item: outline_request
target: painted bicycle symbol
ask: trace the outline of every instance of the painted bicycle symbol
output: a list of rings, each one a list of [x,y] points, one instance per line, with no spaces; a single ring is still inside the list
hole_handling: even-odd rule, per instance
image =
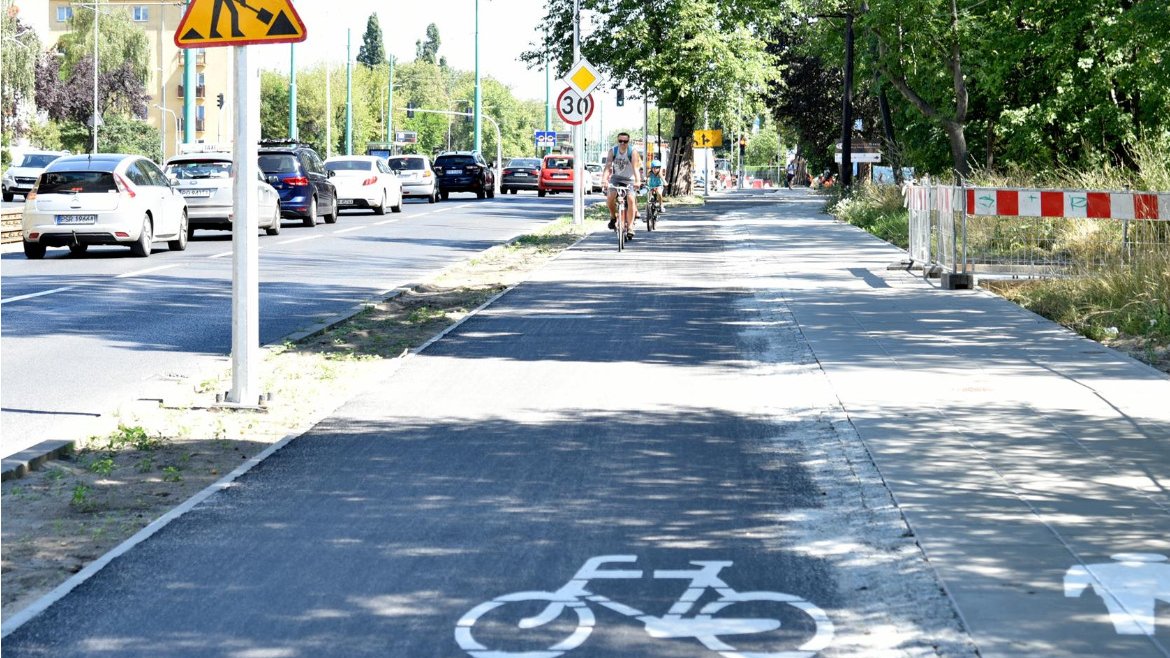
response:
[[[719,577],[719,571],[733,565],[732,561],[690,561],[698,570],[654,570],[653,578],[691,580],[686,590],[663,616],[654,616],[604,596],[592,593],[588,588],[590,580],[605,579],[636,580],[642,578],[642,570],[602,569],[608,563],[634,563],[638,557],[631,555],[607,555],[589,558],[572,579],[555,591],[523,591],[502,595],[476,606],[463,615],[456,624],[455,641],[474,658],[555,658],[582,645],[594,629],[596,619],[589,604],[596,604],[643,623],[647,634],[653,638],[695,638],[707,648],[727,658],[809,658],[831,642],[835,628],[826,613],[814,604],[794,595],[770,591],[738,592]],[[772,602],[792,607],[811,622],[813,636],[795,649],[761,652],[757,650],[740,651],[722,638],[771,632],[781,627],[781,620],[773,618],[720,616],[737,604]],[[567,611],[571,612],[568,621],[560,620],[558,627],[567,637],[554,636],[544,649],[488,648],[472,634],[477,625],[486,626],[488,616],[518,620],[509,626],[523,630],[549,628]],[[501,614],[498,609],[511,605],[537,612],[531,616]],[[708,589],[714,590],[718,598],[701,606],[695,615],[688,616]]]

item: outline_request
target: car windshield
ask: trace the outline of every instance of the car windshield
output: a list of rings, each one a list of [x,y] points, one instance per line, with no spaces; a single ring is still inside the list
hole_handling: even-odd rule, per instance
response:
[[[442,156],[436,160],[436,164],[446,167],[469,166],[477,166],[476,159],[472,156]]]
[[[550,158],[546,160],[546,167],[553,169],[571,169],[573,166],[573,162],[571,158]]]
[[[540,167],[540,160],[532,159],[521,159],[517,158],[510,161],[507,166],[509,167],[522,168],[536,168]]]
[[[425,165],[424,160],[420,158],[393,158],[389,160],[389,165],[394,171],[413,170],[425,170]]]
[[[602,171],[602,166],[598,164],[586,164],[585,167],[588,171],[593,172],[598,172]]]
[[[59,172],[46,173],[41,176],[37,190],[38,194],[102,193],[117,191],[113,175],[109,172],[80,171],[82,172],[61,171]]]
[[[361,160],[331,160],[326,163],[326,168],[337,172],[348,171],[358,171],[367,172],[373,169],[374,165],[373,162]]]
[[[167,164],[165,170],[167,174],[181,180],[196,179],[215,179],[230,178],[232,171],[232,163],[227,161],[188,160],[190,161],[173,161]]]
[[[296,159],[294,156],[287,154],[261,154],[258,159],[260,169],[267,173],[292,172],[298,170]]]
[[[19,166],[33,168],[45,168],[60,156],[56,154],[26,154],[23,158]]]

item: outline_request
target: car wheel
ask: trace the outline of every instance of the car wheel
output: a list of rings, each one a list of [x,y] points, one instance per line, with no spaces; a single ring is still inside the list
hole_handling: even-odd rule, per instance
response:
[[[265,229],[266,235],[272,236],[279,235],[281,228],[281,217],[279,207],[277,207],[274,212],[274,217],[273,215],[271,226]]]
[[[82,256],[87,252],[88,246],[87,244],[80,243],[69,245],[69,249],[70,253],[74,256]]]
[[[308,215],[303,221],[304,225],[308,227],[312,227],[316,225],[317,221],[317,201],[315,196],[311,200]]]
[[[479,199],[484,199],[486,195],[486,194],[483,188],[480,188],[476,193],[476,198]]]
[[[150,215],[146,214],[144,218],[139,240],[132,244],[130,248],[133,255],[137,257],[149,257],[151,253],[153,242],[153,233]]]
[[[3,195],[3,200],[6,202],[12,202],[13,200],[15,195],[12,193],[4,192]]]
[[[445,201],[449,199],[449,192],[445,191],[444,191],[440,193],[440,195],[441,199]]]
[[[391,211],[394,213],[398,213],[402,212],[403,206],[403,198],[400,192],[396,205],[391,206]]]
[[[23,248],[26,258],[31,259],[42,259],[46,253],[46,246],[42,244],[25,240],[23,243]]]
[[[437,202],[438,200],[438,193],[437,191],[433,191],[431,195],[428,198],[428,202],[429,204],[433,204]]]
[[[330,214],[323,215],[324,222],[327,224],[335,224],[338,219],[338,210],[335,196],[332,211]]]
[[[168,246],[171,251],[183,251],[187,248],[188,238],[188,232],[189,220],[186,212],[184,212],[180,224],[179,237],[173,240],[168,241]]]
[[[487,197],[490,198],[494,198],[495,196],[495,192],[494,187],[489,187],[487,191]]]
[[[194,226],[188,223],[186,230],[188,240],[194,237],[195,230],[196,230]]]
[[[546,191],[544,190],[538,190],[538,196],[541,197],[545,197],[546,195]]]
[[[383,191],[382,197],[379,205],[375,206],[373,209],[374,215],[384,215],[386,210],[387,200],[387,196],[385,191]]]
[[[501,194],[503,194],[505,195],[509,193],[509,188],[505,187],[501,187]]]

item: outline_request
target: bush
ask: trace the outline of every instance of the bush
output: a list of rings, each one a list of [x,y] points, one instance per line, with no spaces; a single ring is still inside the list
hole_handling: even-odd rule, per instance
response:
[[[879,185],[867,182],[862,182],[855,186],[851,195],[843,197],[837,187],[830,189],[826,211],[841,220],[861,228],[903,249],[907,248],[909,243],[909,219],[900,188],[888,185]]]

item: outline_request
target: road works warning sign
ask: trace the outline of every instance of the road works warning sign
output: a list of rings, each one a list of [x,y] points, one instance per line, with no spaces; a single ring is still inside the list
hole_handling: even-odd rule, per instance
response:
[[[307,35],[305,27],[289,0],[192,0],[175,33],[174,42],[180,48],[198,48],[296,42],[304,41]]]

